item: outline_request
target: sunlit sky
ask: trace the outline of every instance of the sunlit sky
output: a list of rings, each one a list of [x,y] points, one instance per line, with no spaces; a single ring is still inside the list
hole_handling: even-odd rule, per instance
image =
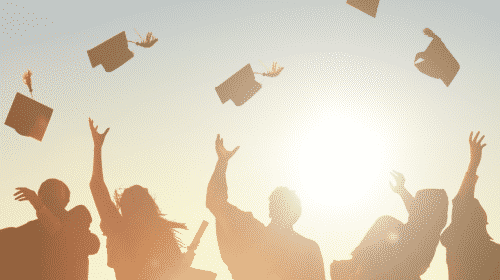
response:
[[[232,279],[220,257],[215,232],[215,219],[205,207],[206,189],[216,163],[215,140],[219,132],[227,149],[240,148],[230,162],[227,174],[230,202],[268,225],[268,196],[276,186],[286,186],[297,191],[302,200],[303,214],[294,228],[297,232],[320,244],[328,280],[331,260],[347,259],[372,224],[380,215],[391,215],[406,223],[407,215],[403,202],[389,187],[390,171],[394,169],[406,175],[406,188],[414,195],[421,188],[445,188],[450,201],[456,194],[469,163],[469,132],[478,130],[486,136],[476,193],[489,218],[488,231],[495,241],[500,241],[500,171],[500,78],[500,29],[499,4],[492,0],[401,1],[381,0],[375,19],[346,4],[344,0],[278,1],[54,1],[2,1],[0,113],[4,123],[16,92],[30,96],[21,76],[28,68],[33,71],[33,99],[55,109],[42,142],[21,136],[4,124],[0,130],[0,228],[19,226],[37,217],[29,202],[16,202],[13,195],[15,187],[28,187],[37,191],[44,179],[55,178],[65,181],[71,191],[70,208],[83,203],[94,217],[91,229],[102,240],[99,253],[90,257],[89,280],[112,279],[115,273],[106,264],[105,239],[99,227],[100,220],[89,189],[92,168],[93,144],[87,120],[90,116],[101,130],[110,127],[103,150],[104,177],[110,191],[138,184],[148,188],[169,220],[187,223],[190,230],[181,232],[184,243],[189,244],[204,219],[210,223],[197,250],[193,267],[216,272],[219,280]],[[129,40],[140,40],[134,28],[143,35],[151,31],[159,40],[151,49],[129,45],[135,57],[109,74],[100,66],[92,69],[86,51],[124,30]],[[419,72],[413,64],[416,54],[426,49],[432,39],[422,33],[427,26],[442,39],[461,67],[450,87]],[[262,88],[246,103],[238,108],[232,101],[222,104],[214,89],[249,62],[256,73],[266,71],[259,60],[270,67],[274,61],[285,68],[276,79],[255,75]],[[440,244],[431,266],[421,279],[448,279],[444,247]],[[7,22],[15,19],[19,32]],[[452,221],[450,203],[448,224]]]

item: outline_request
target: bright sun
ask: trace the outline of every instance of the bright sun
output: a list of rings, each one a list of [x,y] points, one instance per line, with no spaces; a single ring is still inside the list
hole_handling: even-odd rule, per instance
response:
[[[366,192],[374,186],[384,161],[384,142],[377,131],[351,119],[335,117],[319,124],[311,129],[300,148],[300,174],[302,189],[305,195],[317,203],[325,205],[345,205],[352,204]]]

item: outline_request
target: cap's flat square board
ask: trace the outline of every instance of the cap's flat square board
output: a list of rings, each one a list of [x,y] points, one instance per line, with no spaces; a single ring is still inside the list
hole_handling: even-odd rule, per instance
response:
[[[115,70],[124,64],[128,61],[134,56],[133,52],[128,49],[128,42],[126,36],[125,31],[120,33],[100,44],[92,49],[87,51],[91,65],[94,68],[99,65],[103,64],[102,65],[106,72],[111,72]]]
[[[377,13],[379,2],[381,0],[348,0],[347,3],[348,4],[357,9],[375,18]]]
[[[6,125],[15,129],[17,133],[24,136],[31,137],[39,141],[42,141],[50,120],[53,111],[54,110],[30,98],[19,93],[17,93],[5,122]]]
[[[220,99],[223,104],[230,99],[238,106],[242,105],[252,97],[257,91],[261,89],[262,85],[255,80],[255,76],[249,63],[217,87],[215,89]]]

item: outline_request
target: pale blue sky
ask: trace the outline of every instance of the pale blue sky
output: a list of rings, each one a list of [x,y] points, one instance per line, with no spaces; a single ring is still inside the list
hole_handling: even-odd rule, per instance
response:
[[[203,219],[211,222],[197,251],[194,267],[217,272],[218,280],[231,278],[218,253],[213,217],[205,207],[206,188],[217,159],[214,146],[217,133],[221,134],[227,149],[242,146],[229,164],[228,177],[230,202],[268,224],[267,197],[275,187],[282,185],[295,189],[303,199],[304,214],[294,229],[320,244],[328,279],[331,260],[347,259],[377,216],[388,214],[406,222],[404,203],[389,188],[389,170],[396,169],[406,176],[407,188],[414,195],[420,188],[444,188],[451,200],[458,190],[469,161],[468,136],[471,130],[482,130],[487,144],[480,169],[476,195],[488,214],[490,236],[500,241],[499,206],[500,131],[499,124],[500,24],[497,13],[499,4],[494,1],[407,1],[381,0],[375,19],[340,1],[139,1],[93,1],[20,1],[0,4],[3,18],[32,19],[40,25],[16,34],[2,34],[1,53],[0,113],[4,122],[16,92],[30,95],[20,76],[29,68],[33,71],[33,95],[36,100],[55,110],[42,143],[17,135],[13,129],[4,125],[0,130],[1,148],[0,228],[20,225],[36,217],[29,204],[13,201],[14,188],[22,186],[36,190],[45,179],[58,178],[67,183],[72,192],[69,208],[83,203],[91,211],[94,221],[90,229],[100,237],[102,245],[98,254],[90,258],[90,280],[108,278],[115,274],[106,264],[105,240],[99,228],[99,218],[88,188],[92,166],[92,144],[87,117],[92,117],[101,129],[110,127],[103,154],[105,179],[110,190],[139,184],[150,189],[167,218],[187,223],[190,229],[181,236],[186,243],[190,242]],[[151,49],[145,49],[129,44],[136,56],[113,72],[107,74],[101,66],[91,68],[86,51],[124,30],[129,40],[138,40],[134,27],[143,35],[150,31],[160,40]],[[264,87],[243,106],[237,107],[230,101],[222,106],[214,88],[249,62],[255,72],[265,71],[259,60],[270,66],[274,60],[286,68],[277,78],[255,77]],[[450,87],[419,72],[413,65],[415,54],[426,49],[431,39],[421,31],[430,27],[443,41],[462,67]],[[439,245],[434,261],[422,279],[447,279],[444,247]],[[320,171],[314,181],[307,179],[307,167],[317,165]],[[378,160],[367,156],[374,142],[379,143]],[[306,162],[308,154],[318,155],[315,162]],[[338,147],[317,148],[330,142]],[[349,132],[346,126],[361,128]],[[354,161],[345,165],[348,157]]]

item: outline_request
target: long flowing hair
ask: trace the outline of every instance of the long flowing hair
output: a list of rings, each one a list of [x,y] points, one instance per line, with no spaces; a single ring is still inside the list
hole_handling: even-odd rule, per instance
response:
[[[180,248],[185,246],[175,233],[179,233],[176,229],[188,229],[184,223],[180,223],[168,220],[163,217],[166,215],[161,212],[153,197],[149,193],[147,188],[144,188],[138,185],[133,186],[125,189],[121,194],[115,189],[114,196],[115,204],[119,213],[121,210],[122,216],[124,212],[128,215],[126,220],[130,227],[137,226],[150,231],[151,227],[157,227],[159,224],[166,234],[172,234],[179,247]]]

